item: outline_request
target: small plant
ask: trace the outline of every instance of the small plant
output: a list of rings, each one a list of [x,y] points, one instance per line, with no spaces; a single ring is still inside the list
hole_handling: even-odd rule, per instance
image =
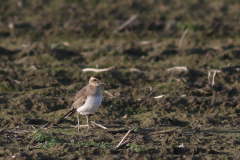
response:
[[[134,132],[138,132],[139,130],[139,128],[137,126],[135,129],[134,127]]]
[[[46,135],[39,130],[36,130],[35,133],[35,139],[38,143],[37,148],[49,148],[55,145],[60,143],[63,144],[67,144],[72,145],[77,144],[85,148],[94,147],[96,147],[106,149],[111,149],[114,147],[112,144],[101,142],[103,143],[98,143],[94,141],[88,142],[81,142],[75,143],[73,139],[71,142],[72,143],[63,143],[63,141],[59,139],[58,138],[51,135]],[[29,148],[29,145],[26,147]]]
[[[67,47],[67,43],[52,43],[50,46],[51,49],[53,49],[61,47],[66,48]]]
[[[115,111],[121,112],[119,113],[126,115],[124,114],[134,115],[138,115],[144,112],[141,111],[136,109],[138,108],[134,107],[122,108],[119,109],[118,107],[111,105],[110,107],[109,105],[108,111],[112,111],[110,112]]]
[[[101,143],[99,147],[105,149],[112,149],[114,146],[111,144],[105,143]]]
[[[63,143],[61,140],[56,137],[55,137],[51,135],[51,136],[43,134],[40,130],[36,130],[35,133],[35,138],[37,142],[41,142],[38,144],[38,148],[48,148],[55,145],[59,143]]]
[[[37,142],[42,142],[49,141],[50,137],[51,136],[45,135],[39,130],[36,130],[35,132],[35,136],[34,136]]]
[[[130,144],[125,145],[130,147],[129,148],[133,153],[135,151],[137,153],[142,153],[146,151],[146,148],[140,145],[134,144],[132,144],[128,143]]]
[[[184,30],[188,29],[192,31],[196,31],[203,30],[203,28],[201,24],[202,23],[198,23],[186,22],[179,22],[178,24],[177,22],[177,27],[182,30]]]
[[[143,111],[132,109],[134,108],[126,108],[122,111],[124,114],[135,115],[143,113],[141,112]]]
[[[8,83],[3,84],[5,83],[0,83],[0,91],[13,92],[16,88],[12,85],[6,84]]]
[[[124,126],[125,131],[126,130],[129,130],[130,127],[128,126]]]

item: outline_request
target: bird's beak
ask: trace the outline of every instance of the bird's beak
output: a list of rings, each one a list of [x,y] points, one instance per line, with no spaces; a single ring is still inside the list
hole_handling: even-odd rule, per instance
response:
[[[101,81],[100,84],[106,85],[107,84]]]

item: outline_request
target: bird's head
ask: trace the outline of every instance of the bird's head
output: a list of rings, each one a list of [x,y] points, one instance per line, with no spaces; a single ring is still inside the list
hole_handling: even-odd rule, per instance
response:
[[[92,86],[97,86],[95,87],[100,86],[103,84],[106,85],[104,82],[103,83],[100,75],[95,75],[91,76],[91,77],[89,81],[89,84]]]

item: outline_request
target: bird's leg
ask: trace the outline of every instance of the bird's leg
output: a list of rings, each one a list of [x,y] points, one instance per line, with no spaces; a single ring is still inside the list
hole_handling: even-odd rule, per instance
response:
[[[79,131],[80,126],[79,121],[79,114],[77,114],[78,126],[78,133]]]
[[[88,129],[87,131],[89,131],[89,123],[88,119],[89,115],[87,113],[86,117]]]

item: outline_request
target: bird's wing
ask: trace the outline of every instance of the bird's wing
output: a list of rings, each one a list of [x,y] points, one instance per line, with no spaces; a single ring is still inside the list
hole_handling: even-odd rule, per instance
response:
[[[84,96],[86,96],[87,92],[87,89],[88,85],[86,86],[79,91],[75,96],[74,98],[74,102],[78,100],[80,98]]]
[[[72,114],[76,112],[76,111],[79,107],[83,106],[87,98],[87,86],[86,86],[80,90],[76,95],[74,99],[74,103],[72,105],[70,109],[63,117],[65,118],[72,115]]]
[[[83,106],[87,98],[87,95],[86,94],[80,97],[75,101],[74,102],[71,108],[75,110],[76,110],[80,107]]]

